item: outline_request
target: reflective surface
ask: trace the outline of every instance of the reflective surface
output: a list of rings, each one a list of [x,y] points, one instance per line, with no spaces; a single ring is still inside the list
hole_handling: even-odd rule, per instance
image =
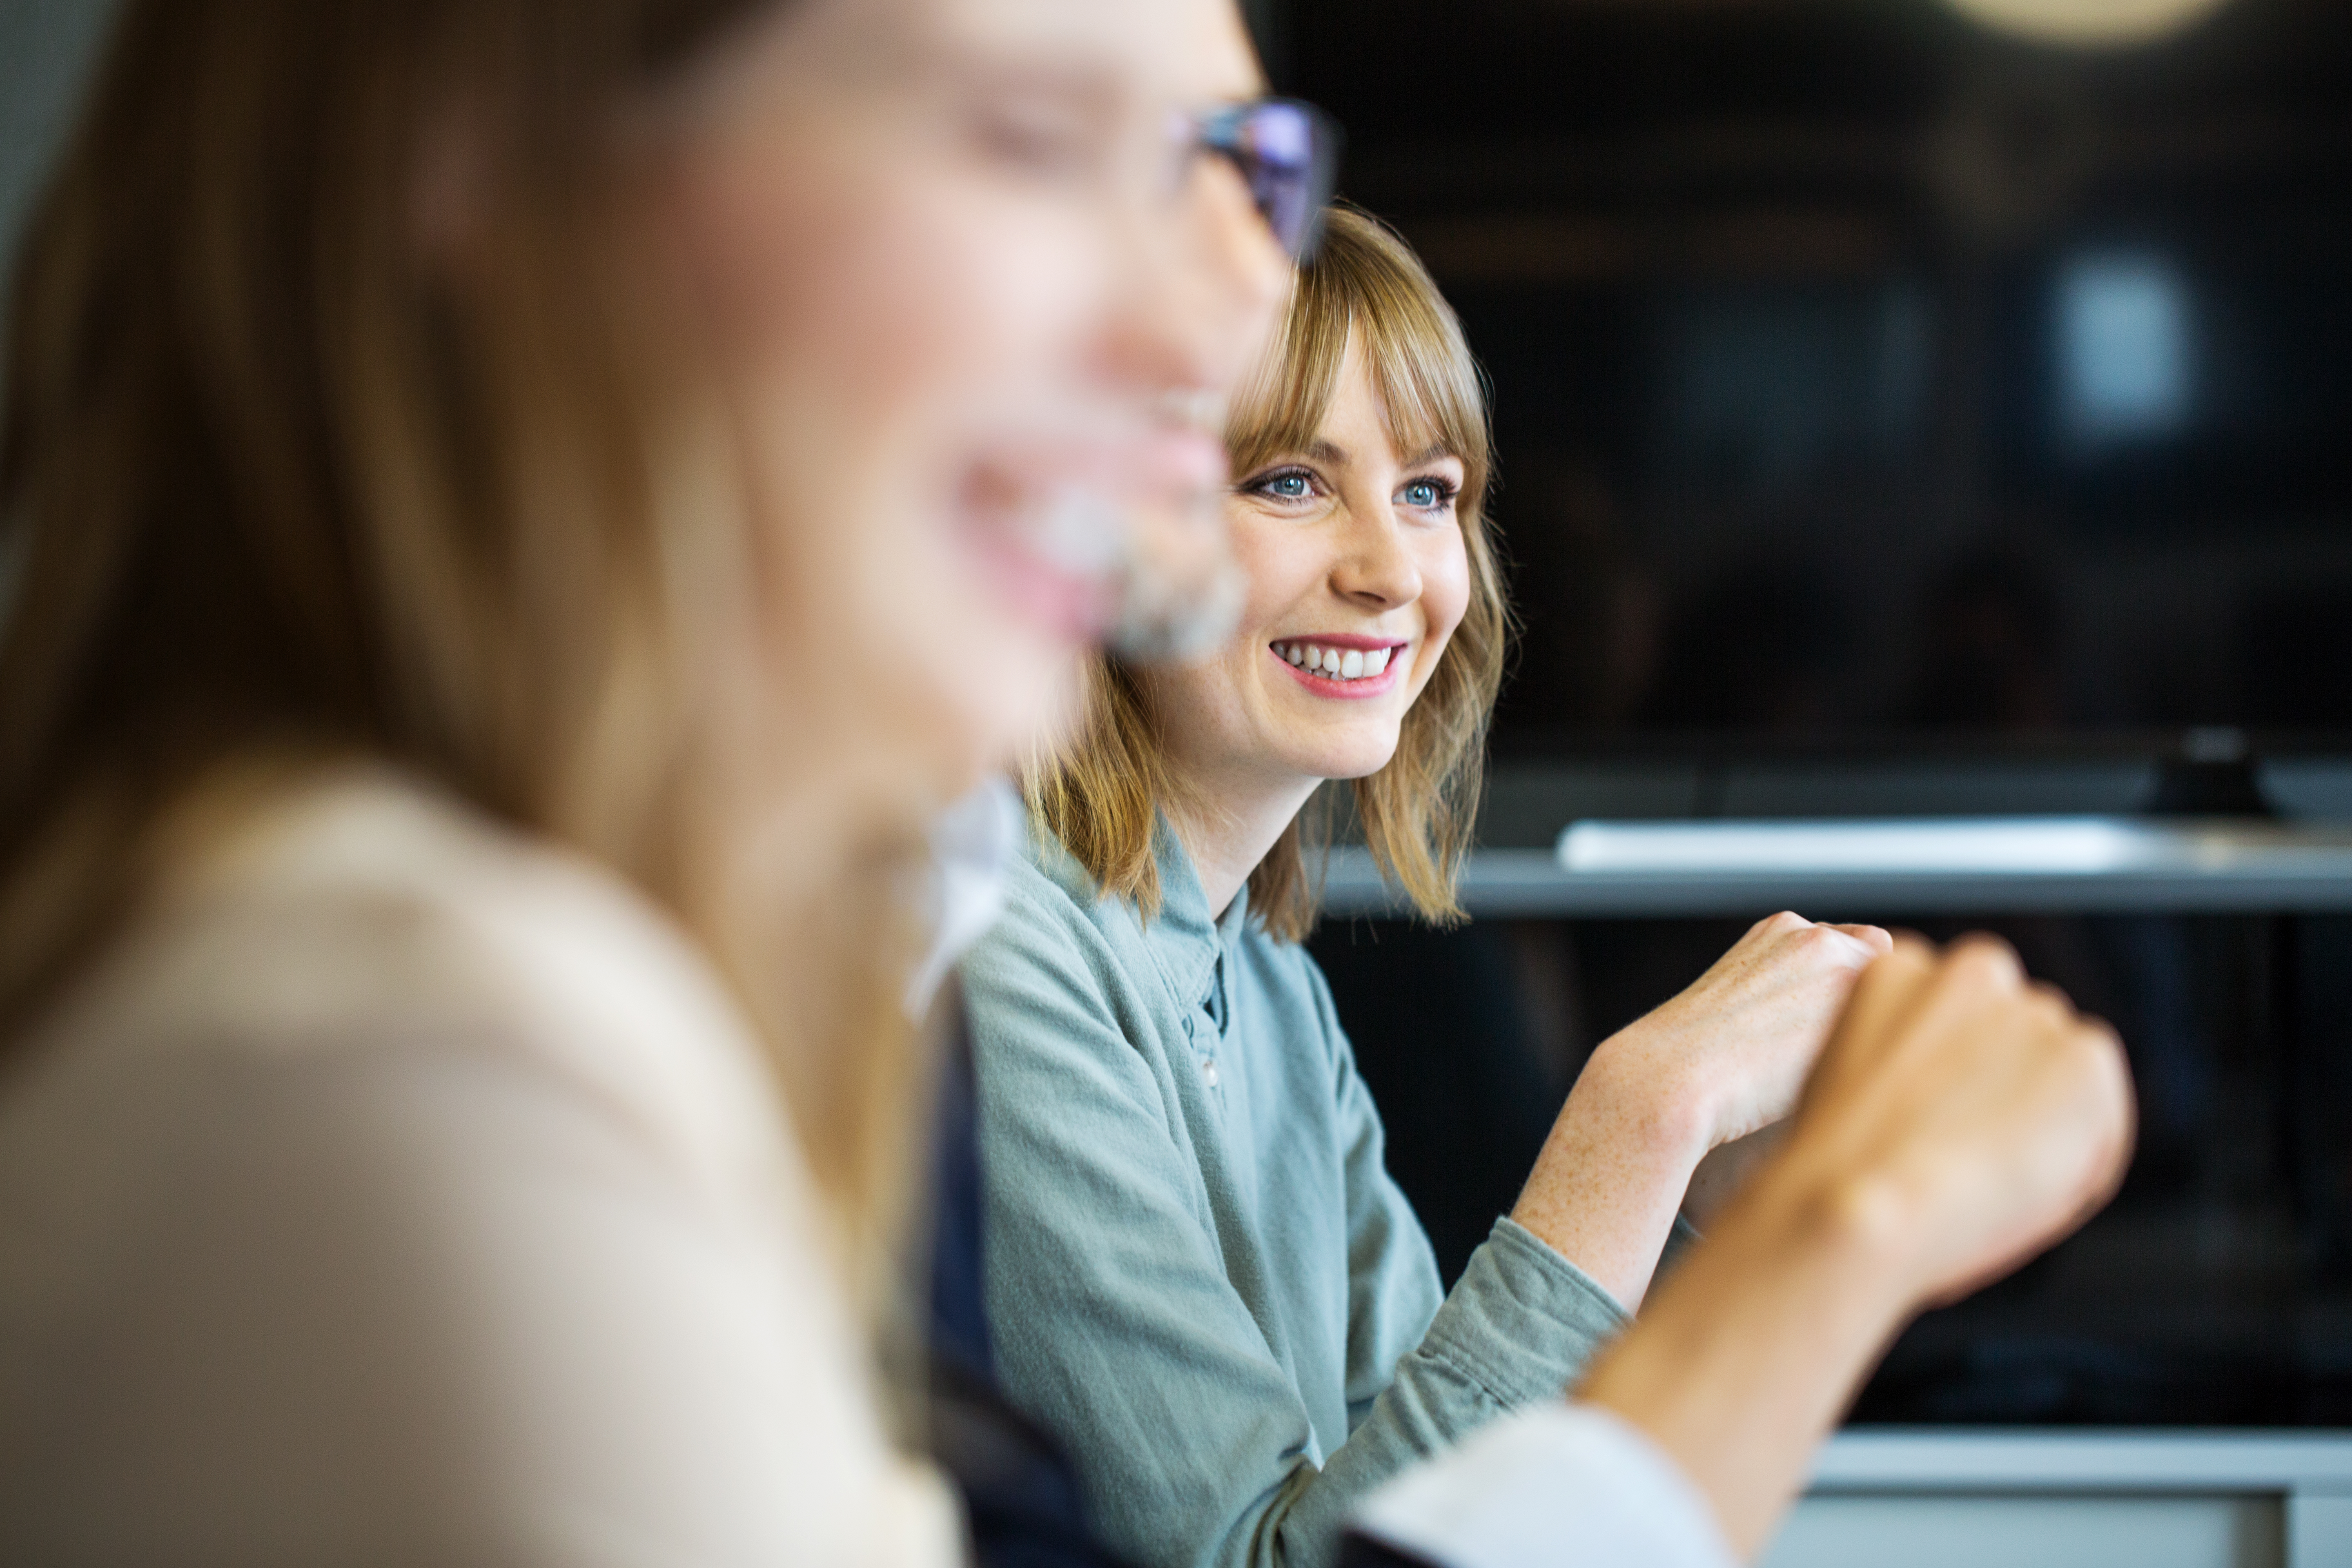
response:
[[[1276,79],[1337,111],[1351,131],[1347,192],[1398,223],[1424,251],[1494,375],[1503,489],[1496,501],[1529,631],[1501,726],[1507,744],[1692,731],[1743,738],[1947,731],[2053,734],[2205,723],[2352,733],[2352,10],[2320,0],[2235,0],[2200,25],[2150,46],[2093,52],[2032,47],[1930,4],[1474,5],[1437,11],[1409,0],[1289,0]]]
[[[1853,1412],[1857,1423],[2219,1426],[2352,1426],[2352,916],[2035,915],[1905,921],[1936,938],[1988,926],[2013,942],[2031,968],[2116,1023],[2129,1046],[2144,1117],[2139,1149],[2124,1193],[2078,1236],[2008,1280],[1916,1323],[1899,1342]],[[1489,921],[1444,935],[1383,921],[1329,922],[1313,942],[1390,1130],[1390,1166],[1421,1211],[1449,1274],[1512,1201],[1558,1102],[1593,1044],[1695,978],[1747,921]]]

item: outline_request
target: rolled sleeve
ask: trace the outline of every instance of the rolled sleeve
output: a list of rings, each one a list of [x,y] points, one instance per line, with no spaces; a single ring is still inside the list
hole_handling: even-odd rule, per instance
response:
[[[1447,1360],[1475,1377],[1503,1410],[1559,1398],[1598,1348],[1631,1321],[1618,1302],[1590,1276],[1508,1217],[1499,1219],[1429,1327],[1421,1352]]]

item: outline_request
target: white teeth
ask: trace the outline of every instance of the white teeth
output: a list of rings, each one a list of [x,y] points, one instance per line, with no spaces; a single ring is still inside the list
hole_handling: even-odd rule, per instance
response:
[[[1328,679],[1349,680],[1377,677],[1385,671],[1397,649],[1391,648],[1343,651],[1311,644],[1276,643],[1273,650],[1295,667]]]

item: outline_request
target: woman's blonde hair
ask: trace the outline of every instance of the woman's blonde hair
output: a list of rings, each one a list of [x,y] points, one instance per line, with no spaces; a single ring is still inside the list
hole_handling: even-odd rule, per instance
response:
[[[1493,467],[1486,385],[1454,314],[1405,241],[1368,215],[1342,205],[1330,211],[1319,250],[1299,271],[1283,330],[1233,406],[1225,435],[1234,473],[1243,476],[1311,446],[1335,398],[1350,343],[1358,345],[1398,451],[1442,450],[1461,460],[1466,475],[1456,510],[1470,564],[1470,605],[1423,692],[1405,716],[1396,752],[1382,769],[1350,784],[1355,818],[1384,876],[1400,887],[1424,918],[1445,923],[1462,919],[1454,883],[1471,840],[1483,777],[1486,732],[1504,668],[1510,621],[1502,573],[1485,508]],[[1069,742],[1025,771],[1024,792],[1040,828],[1057,837],[1108,895],[1128,898],[1154,913],[1161,897],[1151,843],[1159,809],[1184,788],[1170,766],[1138,672],[1108,656],[1094,666],[1079,721]],[[1294,820],[1249,879],[1251,908],[1277,940],[1297,941],[1314,926],[1319,901],[1319,867],[1309,867],[1328,834],[1328,802]]]
[[[793,1121],[861,1284],[870,1284],[903,1195],[920,1066],[888,964],[903,946],[892,879],[910,847],[887,830],[844,854],[821,920],[764,908],[737,871],[749,768],[721,754],[707,631],[714,552],[743,548],[741,511],[676,460],[680,366],[638,305],[616,152],[624,112],[772,0],[135,0],[121,21],[83,119],[32,223],[13,285],[0,454],[0,561],[12,605],[0,629],[0,1041],[16,1041],[153,890],[228,780],[290,782],[337,758],[383,758],[518,826],[574,844],[634,878],[704,939],[771,1045]],[[461,259],[433,254],[428,209],[438,175],[478,184]]]

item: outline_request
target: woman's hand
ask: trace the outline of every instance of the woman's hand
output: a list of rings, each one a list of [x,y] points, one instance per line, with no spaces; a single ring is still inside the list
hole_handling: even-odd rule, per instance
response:
[[[2133,1142],[2133,1099],[2121,1046],[2104,1025],[2080,1018],[2059,993],[2027,982],[2007,947],[1979,937],[1939,955],[1914,939],[1901,942],[1864,976],[1808,1086],[1786,1141],[1633,1327],[1592,1370],[1580,1394],[1644,1429],[1710,1498],[1733,1548],[1752,1557],[1803,1481],[1812,1454],[1886,1344],[1914,1313],[1996,1278],[2082,1222],[2120,1183]]]
[[[1630,1310],[1639,1305],[1696,1165],[1712,1150],[1785,1118],[1861,973],[1893,946],[1888,933],[1875,927],[1820,925],[1784,912],[1759,922],[1691,987],[1601,1045],[1577,1081],[1513,1213],[1514,1218],[1584,1270]]]
[[[1910,939],[1866,975],[1812,1079],[1782,1157],[1758,1181],[1770,1184],[1763,1204],[1823,1208],[1898,1270],[1912,1308],[1951,1300],[2006,1273],[2105,1204],[2122,1177],[2134,1140],[2133,1096],[2123,1048],[2106,1024],[2079,1017],[2063,993],[2026,979],[2012,951],[1993,938],[1975,937],[1956,944],[1946,957]]]
[[[1594,1065],[1614,1079],[1619,1092],[1637,1094],[1660,1106],[1662,1114],[1687,1117],[1707,1151],[1756,1131],[1788,1116],[1834,1023],[1864,970],[1893,948],[1890,933],[1875,926],[1817,924],[1784,911],[1757,923],[1692,985],[1608,1041],[1595,1052]]]

